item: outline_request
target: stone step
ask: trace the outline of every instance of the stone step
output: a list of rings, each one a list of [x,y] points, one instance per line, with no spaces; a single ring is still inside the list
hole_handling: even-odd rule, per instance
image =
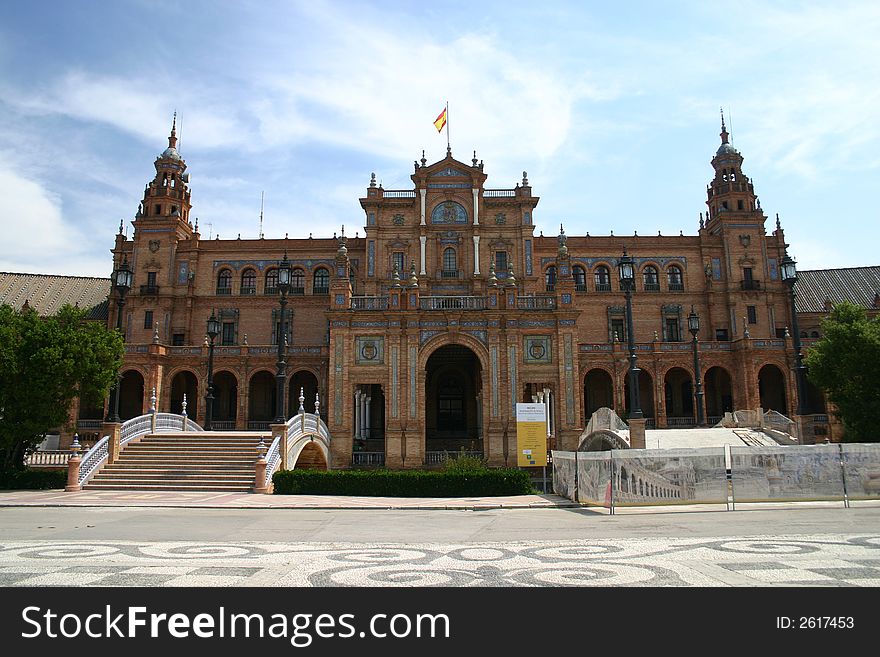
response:
[[[210,458],[220,458],[225,456],[245,458],[253,456],[255,459],[259,453],[257,449],[239,450],[229,450],[220,448],[214,449],[191,448],[189,449],[167,448],[146,448],[135,449],[127,448],[122,450],[121,454],[128,454],[134,456],[146,454],[159,454],[172,456],[179,455],[198,457],[204,456]]]
[[[206,477],[234,477],[238,478],[245,477],[254,478],[254,468],[243,469],[226,470],[162,469],[164,468],[140,468],[138,469],[115,469],[111,470],[103,469],[94,476],[123,477],[155,476]]]
[[[173,458],[162,458],[158,457],[152,458],[145,457],[136,459],[132,458],[119,460],[112,465],[118,464],[136,467],[154,467],[166,465],[198,467],[207,466],[246,467],[253,468],[257,459],[238,459],[234,460],[224,459],[198,459],[177,457]]]
[[[166,463],[161,461],[149,462],[130,463],[123,461],[118,461],[112,464],[105,465],[100,471],[105,472],[123,471],[130,472],[137,472],[151,470],[172,471],[189,472],[194,470],[193,464]],[[224,463],[212,463],[208,464],[198,463],[198,470],[209,472],[225,472],[229,471],[254,472],[254,462],[248,462],[231,465]]]
[[[216,492],[253,492],[253,486],[233,485],[221,485],[195,484],[191,485],[166,483],[162,484],[152,484],[140,483],[134,484],[112,483],[107,484],[101,483],[88,483],[82,487],[87,490],[119,490],[142,491],[161,491]]]
[[[141,482],[150,483],[169,482],[192,483],[223,484],[227,483],[245,485],[253,485],[254,475],[234,475],[198,474],[194,473],[186,474],[175,473],[157,474],[143,474],[99,473],[92,478],[93,483],[136,483]]]

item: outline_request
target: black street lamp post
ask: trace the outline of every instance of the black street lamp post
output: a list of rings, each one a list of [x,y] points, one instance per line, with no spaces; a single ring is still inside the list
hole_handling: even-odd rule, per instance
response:
[[[116,329],[122,334],[123,310],[125,303],[125,296],[132,287],[132,283],[133,273],[128,264],[126,255],[123,260],[119,268],[112,273],[112,283],[119,296],[117,303],[117,318]],[[110,398],[108,406],[108,414],[106,420],[109,423],[120,423],[119,408],[119,390],[121,383],[121,377],[118,372],[115,386],[110,390]]]
[[[695,386],[695,400],[697,412],[696,416],[697,422],[697,426],[702,427],[706,426],[703,402],[704,394],[703,389],[698,347],[698,335],[700,328],[700,319],[693,307],[688,317],[688,330],[692,335],[693,339],[692,343],[693,351]]]
[[[629,388],[630,410],[629,417],[633,419],[640,419],[644,418],[640,403],[639,380],[640,371],[637,365],[637,358],[635,350],[632,303],[632,293],[635,287],[634,262],[624,249],[623,257],[618,261],[619,277],[625,292],[626,304],[627,335],[630,365],[629,370]]]
[[[212,431],[214,393],[213,374],[213,365],[214,347],[215,339],[220,332],[220,322],[212,309],[212,313],[207,322],[207,334],[209,338],[209,350],[207,372],[206,416],[204,429],[207,431]]]
[[[798,416],[804,415],[805,387],[805,368],[803,364],[801,339],[798,326],[794,287],[797,280],[796,263],[787,253],[780,264],[783,281],[788,285],[790,298],[792,327],[792,334],[795,352],[795,369],[797,392],[797,401],[796,412]]]
[[[275,420],[276,425],[286,423],[286,373],[285,352],[287,331],[286,326],[286,313],[287,297],[291,284],[291,270],[286,251],[279,265],[278,272],[278,287],[280,294],[280,318],[277,338],[278,342],[278,356],[276,380],[277,386],[277,407],[278,411]]]

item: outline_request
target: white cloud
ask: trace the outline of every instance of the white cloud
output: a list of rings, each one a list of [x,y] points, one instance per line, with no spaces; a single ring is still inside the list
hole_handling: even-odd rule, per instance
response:
[[[64,221],[60,199],[37,182],[23,177],[5,162],[7,158],[4,153],[0,158],[0,198],[4,198],[4,215],[3,238],[0,248],[0,270],[29,273],[54,273],[78,275],[105,275],[109,260],[102,260],[84,254],[94,247],[81,233]]]

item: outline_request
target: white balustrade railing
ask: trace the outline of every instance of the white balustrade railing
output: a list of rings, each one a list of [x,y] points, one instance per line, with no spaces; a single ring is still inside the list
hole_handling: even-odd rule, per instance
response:
[[[67,450],[38,450],[29,454],[26,458],[26,463],[28,467],[39,467],[66,466],[69,459],[74,452]]]
[[[180,415],[169,413],[144,414],[123,423],[120,432],[120,447],[137,437],[148,434],[152,432],[154,419],[157,433],[181,431],[203,432],[203,428],[190,419]],[[78,481],[80,485],[84,484],[108,458],[110,436],[104,436],[90,449],[83,454]]]
[[[281,462],[281,436],[277,435],[274,439],[269,448],[265,457],[267,463],[265,479],[265,486],[268,487],[272,482],[272,477],[274,473],[278,468]]]

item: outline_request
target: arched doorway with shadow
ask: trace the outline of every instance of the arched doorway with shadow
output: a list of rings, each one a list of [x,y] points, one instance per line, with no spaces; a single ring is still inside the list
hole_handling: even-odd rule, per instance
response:
[[[220,371],[213,376],[214,388],[214,396],[212,425],[214,430],[234,430],[237,418],[238,396],[238,384],[237,377],[229,371]]]
[[[760,401],[761,406],[765,412],[768,410],[774,410],[784,415],[788,416],[789,412],[787,404],[786,385],[786,380],[781,370],[776,366],[772,364],[767,364],[760,369],[758,377]]]
[[[270,371],[262,370],[252,375],[249,382],[248,399],[248,421],[247,425],[249,430],[267,430],[276,417],[276,400],[277,396],[275,376]]]
[[[694,413],[693,383],[690,373],[679,367],[674,367],[667,371],[664,380],[664,399],[667,427],[693,427],[696,423]]]
[[[605,370],[596,368],[589,371],[584,380],[584,410],[585,418],[584,425],[588,422],[595,411],[603,407],[614,408],[614,403],[613,382],[611,377]]]
[[[714,425],[722,420],[724,413],[735,411],[732,389],[731,377],[725,368],[718,366],[713,366],[707,370],[704,379],[704,387],[707,421],[710,426]]]
[[[144,395],[145,383],[142,374],[136,370],[129,370],[124,372],[119,383],[119,412],[120,418],[123,422],[144,414]]]
[[[183,370],[174,375],[172,379],[171,386],[170,407],[169,412],[181,415],[183,406],[184,394],[187,402],[186,413],[187,417],[195,421],[198,417],[198,410],[199,406],[198,393],[198,383],[195,374],[187,370]]]
[[[653,376],[643,369],[639,369],[639,388],[640,406],[644,417],[648,420],[646,424],[647,428],[653,428],[655,423],[655,412],[654,391]],[[624,372],[625,379],[624,386],[624,395],[625,407],[627,418],[631,412],[629,389],[629,372]]]
[[[318,382],[316,377],[312,372],[305,370],[299,370],[293,374],[290,380],[288,410],[287,414],[288,418],[299,413],[300,403],[299,399],[301,392],[304,398],[303,405],[305,412],[314,414],[315,396],[318,390]]]
[[[482,411],[478,402],[482,388],[482,376],[480,360],[472,350],[462,345],[444,345],[431,354],[426,364],[425,435],[426,463],[430,465],[441,461],[444,454],[464,451],[482,455],[483,447],[481,431]]]

